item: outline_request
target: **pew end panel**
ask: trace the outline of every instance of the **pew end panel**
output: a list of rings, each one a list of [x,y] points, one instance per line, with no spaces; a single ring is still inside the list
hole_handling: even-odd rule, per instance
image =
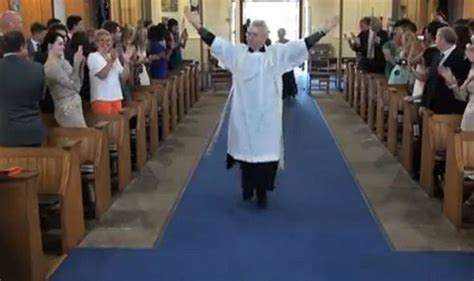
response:
[[[54,203],[46,203],[46,207],[55,209],[58,208],[59,212],[61,244],[61,249],[62,253],[67,253],[73,248],[79,244],[85,233],[85,227],[81,180],[79,156],[77,152],[78,148],[75,146],[63,148],[50,147],[32,148],[12,148],[0,147],[0,167],[3,168],[9,167],[14,165],[26,170],[37,170],[38,176],[40,207],[44,198],[54,198]]]

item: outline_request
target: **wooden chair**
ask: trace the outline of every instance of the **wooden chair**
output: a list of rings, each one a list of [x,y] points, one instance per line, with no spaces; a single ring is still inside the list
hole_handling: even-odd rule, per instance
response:
[[[112,188],[117,187],[119,191],[123,191],[131,180],[131,159],[130,136],[129,119],[130,113],[128,108],[124,108],[119,114],[107,115],[98,115],[86,110],[86,120],[89,126],[95,126],[95,124],[105,121],[109,123],[107,127],[107,137],[109,141],[109,149],[111,162],[110,162],[112,181]]]
[[[465,213],[464,203],[470,195],[473,190],[473,184],[472,180],[466,180],[467,177],[474,175],[474,132],[463,132],[457,130],[450,134],[448,138],[446,162],[446,177],[444,193],[444,213],[454,226],[461,227],[464,225],[464,211]],[[468,186],[471,188],[466,188]]]
[[[109,144],[107,136],[107,129],[108,123],[103,122],[97,124],[95,128],[48,128],[48,146],[56,146],[61,143],[65,143],[69,141],[80,141],[79,148],[79,154],[82,174],[86,180],[82,182],[83,188],[88,189],[90,185],[87,182],[87,178],[91,181],[94,193],[90,200],[93,205],[93,209],[92,216],[99,218],[107,211],[111,204],[111,189],[110,166]]]
[[[50,227],[42,226],[42,228],[51,228],[43,231],[43,243],[53,238],[60,237],[60,247],[62,253],[67,253],[79,243],[83,237],[85,233],[84,211],[83,206],[81,181],[80,160],[78,150],[78,142],[66,143],[60,147],[48,147],[32,148],[28,147],[16,148],[0,147],[0,168],[4,169],[13,166],[18,166],[25,170],[33,170],[38,172],[39,203],[40,211],[43,215],[48,214],[47,218],[54,218]],[[60,228],[58,233],[56,228]],[[56,219],[58,215],[58,223]]]
[[[414,148],[416,144],[420,139],[419,122],[419,104],[409,101],[404,101],[403,104],[404,109],[403,112],[403,125],[402,142],[401,163],[406,170],[410,173],[413,173],[414,157]]]
[[[385,142],[387,134],[387,123],[388,115],[389,95],[389,91],[385,80],[380,79],[376,81],[377,91],[376,96],[377,100],[376,107],[376,124],[375,122],[376,130],[376,134],[381,141]]]
[[[38,183],[38,173],[30,171],[23,171],[20,175],[11,177],[4,175],[0,175],[0,230],[0,248],[2,252],[0,256],[0,275],[3,280],[30,281],[44,281],[46,277],[46,273],[43,264],[43,255],[38,204],[39,206],[38,195],[39,190]]]
[[[422,188],[428,195],[433,196],[439,193],[440,187],[436,185],[435,176],[435,165],[440,165],[445,159],[448,134],[460,126],[462,116],[454,114],[450,115],[436,115],[428,110],[423,113],[423,125],[421,165],[420,184]]]
[[[367,86],[368,91],[368,95],[367,116],[367,123],[369,127],[372,131],[375,131],[375,127],[377,98],[377,80],[387,81],[384,75],[378,74],[370,74]]]
[[[389,104],[387,124],[388,131],[387,132],[387,146],[390,152],[394,155],[398,155],[398,143],[401,142],[401,133],[403,129],[403,100],[408,94],[408,89],[406,85],[401,86],[389,85]]]
[[[368,100],[368,85],[370,74],[364,73],[362,73],[360,82],[359,95],[360,98],[359,105],[360,106],[359,113],[362,119],[362,120],[367,121]]]

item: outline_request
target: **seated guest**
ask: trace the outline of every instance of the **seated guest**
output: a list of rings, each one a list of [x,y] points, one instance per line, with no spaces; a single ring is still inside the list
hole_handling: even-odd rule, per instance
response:
[[[157,26],[153,26],[150,30],[149,36],[150,42],[150,50],[149,54],[150,68],[150,75],[151,79],[166,79],[168,75],[168,64],[173,48],[167,48],[165,39],[166,41],[167,30],[165,24],[158,24]]]
[[[45,71],[46,83],[54,102],[54,115],[56,120],[61,127],[80,128],[87,127],[82,110],[82,102],[79,94],[82,85],[83,67],[85,60],[81,46],[74,55],[73,66],[71,66],[64,56],[65,42],[65,38],[56,32],[49,32],[46,36],[44,41],[48,46],[48,53],[47,60],[44,66]]]
[[[134,54],[128,51],[123,55],[124,65],[121,64],[118,58],[116,50],[113,47],[113,40],[111,35],[108,31],[101,29],[96,32],[95,40],[97,51],[90,54],[87,59],[87,63],[89,70],[89,75],[91,87],[91,95],[92,109],[95,113],[108,115],[121,112],[123,96],[121,85],[121,81],[127,81],[130,73],[130,57]]]
[[[436,44],[440,53],[432,62],[422,99],[422,106],[432,111],[436,114],[463,114],[466,104],[465,102],[457,100],[453,94],[453,91],[447,87],[443,77],[439,74],[438,69],[439,66],[449,67],[457,81],[461,84],[465,81],[471,67],[470,63],[465,59],[465,55],[463,51],[456,47],[457,40],[457,36],[453,28],[449,27],[443,27],[438,30],[436,37]]]
[[[40,113],[39,102],[43,98],[44,80],[44,73],[42,65],[32,62],[26,58],[27,54],[24,35],[19,31],[11,31],[4,34],[4,58],[0,60],[0,132],[0,146],[39,146],[44,141],[45,131]]]
[[[40,51],[41,45],[45,36],[47,32],[47,27],[40,23],[33,23],[30,29],[31,33],[31,37],[27,42],[27,46],[28,54],[31,59],[33,59],[38,52]]]

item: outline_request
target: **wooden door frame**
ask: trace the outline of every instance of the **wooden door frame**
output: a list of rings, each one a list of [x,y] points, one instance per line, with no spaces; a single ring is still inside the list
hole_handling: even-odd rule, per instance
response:
[[[302,38],[303,34],[303,25],[304,1],[306,0],[297,0],[299,4],[299,24],[298,22],[299,27],[299,31],[298,33],[300,38]],[[243,3],[246,1],[244,0],[240,0],[239,3],[239,13],[238,18],[239,16],[239,21],[240,25],[238,29],[239,31],[239,35],[242,36],[242,26],[245,21],[244,20],[243,14],[244,10]],[[239,37],[239,43],[241,37]]]

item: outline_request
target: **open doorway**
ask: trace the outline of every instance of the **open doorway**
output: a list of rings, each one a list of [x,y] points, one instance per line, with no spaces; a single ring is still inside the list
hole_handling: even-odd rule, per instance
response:
[[[276,0],[251,0],[243,2],[241,23],[245,23],[246,19],[255,20],[264,20],[267,24],[270,31],[270,38],[272,42],[278,41],[277,30],[283,27],[286,31],[286,38],[290,40],[295,40],[300,38],[301,30],[300,18],[301,16],[300,4],[301,0],[280,1]]]

